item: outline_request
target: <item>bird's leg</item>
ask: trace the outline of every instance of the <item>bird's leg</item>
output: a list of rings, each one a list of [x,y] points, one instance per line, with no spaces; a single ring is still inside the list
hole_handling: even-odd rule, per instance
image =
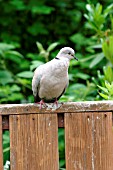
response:
[[[46,107],[46,105],[43,99],[39,102],[36,103],[41,105],[39,107],[41,110],[43,105],[44,106]]]
[[[52,110],[56,110],[57,109],[62,105],[62,103],[58,103],[58,102],[57,98],[56,98],[52,106]]]
[[[51,104],[46,103],[47,107],[47,110],[52,110],[50,109],[54,110],[58,109],[61,105],[59,107],[59,104],[57,98],[56,98],[54,102],[55,103],[49,103]]]
[[[41,100],[40,103],[40,109],[42,109],[42,106],[45,105],[44,100]]]
[[[58,101],[56,97],[54,104],[57,106],[55,107],[58,107]]]

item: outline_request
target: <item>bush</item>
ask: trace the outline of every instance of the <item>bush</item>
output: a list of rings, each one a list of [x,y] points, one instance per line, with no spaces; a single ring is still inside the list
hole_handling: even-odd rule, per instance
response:
[[[111,0],[106,1],[102,1],[102,5],[96,0],[92,2],[88,1],[88,3],[76,0],[76,2],[72,0],[68,1],[64,0],[59,1],[43,0],[39,1],[33,0],[26,1],[22,0],[9,0],[5,1],[1,0],[0,5],[2,10],[0,13],[0,26],[1,30],[0,39],[1,43],[0,44],[0,103],[20,103],[33,102],[33,97],[31,89],[31,81],[34,69],[38,66],[54,58],[61,47],[69,46],[75,49],[77,58],[79,58],[79,62],[71,61],[69,71],[70,84],[65,94],[60,100],[61,101],[102,100],[101,96],[107,99],[112,99],[112,93],[111,89],[113,85],[113,77],[112,73],[113,59],[112,60],[113,52],[112,48],[113,40],[113,19],[112,12],[113,7]],[[65,169],[64,151],[63,130],[59,130],[59,140],[60,162],[60,167]],[[9,141],[7,140],[8,132],[4,134],[4,153],[9,154]],[[4,155],[4,164],[8,158]]]

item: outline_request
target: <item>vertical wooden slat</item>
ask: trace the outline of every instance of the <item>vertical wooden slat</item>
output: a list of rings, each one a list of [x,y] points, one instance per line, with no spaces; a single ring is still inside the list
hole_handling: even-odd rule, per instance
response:
[[[113,168],[113,143],[112,138],[113,140],[112,127],[112,113],[92,112],[90,113],[70,113],[72,114],[66,113],[65,116],[65,135],[66,155],[66,170],[112,170]]]
[[[0,116],[0,170],[3,170],[3,155],[2,142],[2,116]]]
[[[57,115],[55,114],[31,114],[27,115],[11,115],[10,118],[10,144],[11,154],[10,152],[11,158],[10,156],[11,164],[11,170],[58,170],[58,135],[57,130],[58,132]]]

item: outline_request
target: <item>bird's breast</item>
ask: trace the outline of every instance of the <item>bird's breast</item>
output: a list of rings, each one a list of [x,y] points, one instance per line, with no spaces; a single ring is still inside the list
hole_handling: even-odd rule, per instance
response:
[[[62,93],[64,89],[68,83],[68,76],[66,75],[65,77],[60,75],[58,76],[59,75],[55,76],[53,75],[50,77],[46,75],[45,77],[44,75],[40,83],[39,96],[40,98],[51,99],[59,97]]]
[[[69,63],[66,59],[65,61],[61,60],[60,62],[60,60],[56,62],[52,61],[54,63],[50,63],[50,66],[49,64],[45,71],[45,75],[44,73],[43,75],[40,82],[39,95],[40,98],[51,99],[56,98],[60,96],[64,90],[64,89],[68,83],[68,69]]]

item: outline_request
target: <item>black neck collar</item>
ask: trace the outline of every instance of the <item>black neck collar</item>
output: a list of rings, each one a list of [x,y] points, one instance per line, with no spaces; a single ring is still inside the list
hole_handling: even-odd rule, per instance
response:
[[[60,60],[58,57],[55,57],[55,59]]]

